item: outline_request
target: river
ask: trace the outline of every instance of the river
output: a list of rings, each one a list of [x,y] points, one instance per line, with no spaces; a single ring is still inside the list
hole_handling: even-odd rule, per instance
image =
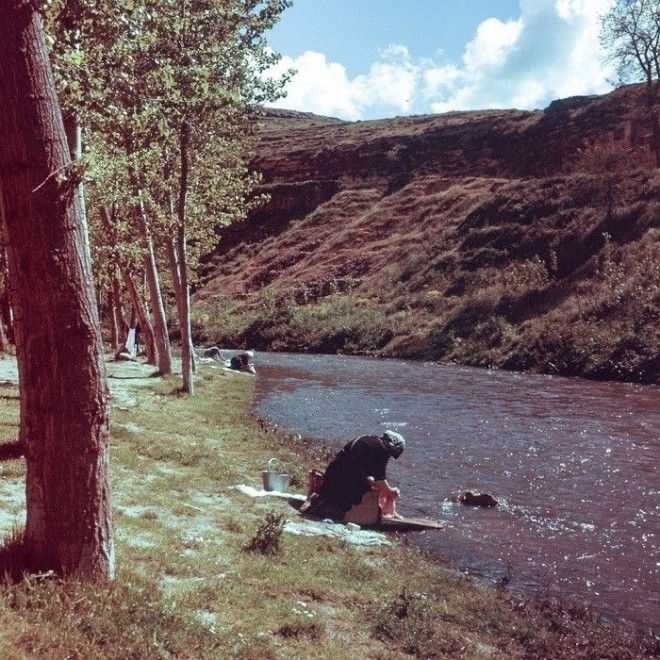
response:
[[[334,441],[339,446],[358,434],[397,430],[406,436],[408,447],[400,459],[388,465],[388,479],[403,490],[398,510],[405,515],[432,517],[446,522],[445,530],[408,536],[457,569],[487,581],[497,581],[506,576],[512,588],[549,592],[596,605],[612,618],[654,627],[660,619],[660,556],[658,550],[659,485],[656,470],[660,449],[660,388],[459,367],[426,362],[333,356],[258,353],[255,357],[258,372],[255,410],[261,415],[306,437]],[[501,504],[495,509],[477,509],[447,500],[452,491],[490,492]]]

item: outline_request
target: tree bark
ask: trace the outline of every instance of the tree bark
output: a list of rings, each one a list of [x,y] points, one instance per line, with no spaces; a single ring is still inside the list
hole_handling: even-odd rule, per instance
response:
[[[108,295],[108,309],[110,325],[110,341],[113,352],[117,350],[120,342],[120,331],[119,320],[117,312],[115,267],[114,265],[109,268],[110,285]]]
[[[171,350],[164,306],[155,255],[153,241],[140,186],[137,176],[131,167],[129,175],[134,189],[138,196],[137,214],[144,245],[144,265],[154,321],[153,326],[158,370],[163,375],[172,374]]]
[[[187,265],[186,242],[187,202],[189,167],[189,157],[190,127],[187,121],[183,121],[180,131],[180,176],[178,205],[177,252],[180,280],[180,309],[179,320],[181,339],[183,391],[194,395],[192,337],[190,319],[190,300]]]
[[[156,365],[157,359],[154,336],[154,330],[145,305],[127,268],[123,268],[123,273],[124,281],[132,300],[134,310],[137,314],[145,347],[146,354],[148,363]]]
[[[180,321],[182,314],[181,282],[180,277],[180,272],[178,260],[177,245],[178,245],[176,236],[166,238],[166,251],[168,256],[168,260],[177,309],[178,320],[180,326]]]
[[[0,21],[4,31],[0,44],[0,195],[15,313],[21,396],[21,430],[26,452],[26,548],[37,566],[63,574],[98,580],[113,577],[114,567],[108,475],[108,432],[107,395],[101,336],[83,215],[53,80],[36,3],[1,0]]]
[[[179,327],[181,330],[181,319],[185,314],[183,306],[181,283],[181,276],[178,252],[178,241],[176,236],[171,236],[166,239],[166,253],[167,253],[177,309]],[[174,207],[174,202],[171,194],[169,199],[170,213],[173,224],[175,220]],[[196,370],[195,351],[191,351],[191,356],[192,368],[193,374]]]
[[[4,323],[0,315],[0,352],[6,352],[9,347],[9,343]]]
[[[112,302],[114,309],[114,314],[118,323],[118,345],[121,341],[121,337],[125,336],[128,331],[129,327],[124,310],[124,307],[122,301],[122,295],[120,283],[117,276],[117,272],[116,267],[113,268],[112,281]]]

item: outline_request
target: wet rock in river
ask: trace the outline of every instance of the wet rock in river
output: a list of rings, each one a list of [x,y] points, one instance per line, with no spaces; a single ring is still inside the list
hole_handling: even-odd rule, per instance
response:
[[[466,492],[462,493],[458,499],[462,503],[471,506],[490,507],[494,507],[498,505],[497,501],[494,497],[487,493],[475,494],[467,490]]]
[[[459,492],[454,492],[446,499],[449,501],[462,503],[470,506],[493,507],[498,506],[498,501],[492,496],[486,493],[476,494],[469,491]]]

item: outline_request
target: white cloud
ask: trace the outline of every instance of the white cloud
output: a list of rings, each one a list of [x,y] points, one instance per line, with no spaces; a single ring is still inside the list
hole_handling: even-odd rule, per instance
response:
[[[276,102],[277,106],[354,119],[455,110],[514,107],[529,109],[546,105],[552,99],[579,94],[602,93],[610,88],[607,78],[610,72],[603,63],[598,42],[599,18],[613,0],[520,0],[520,16],[515,20],[506,21],[490,18],[482,22],[465,48],[460,62],[415,59],[404,45],[394,44],[383,50],[367,72],[350,79],[341,63],[329,62],[324,54],[308,51],[296,58],[284,57],[277,67],[276,73],[294,67],[298,72],[287,88],[288,96]]]
[[[581,94],[602,93],[611,88],[607,80],[609,72],[602,60],[598,39],[600,23],[599,18],[612,0],[521,0],[521,14],[518,20],[509,24],[489,19],[480,25],[474,38],[465,46],[464,65],[452,91],[432,101],[431,107],[435,113],[453,109],[479,109],[491,107],[517,107],[527,109],[544,106],[552,99]],[[479,60],[470,57],[474,51],[484,52],[486,42],[495,53]],[[486,33],[484,27],[486,23],[492,23]]]
[[[359,119],[363,110],[358,105],[345,69],[341,64],[328,62],[324,54],[308,50],[296,59],[284,55],[272,71],[273,77],[278,77],[289,69],[296,69],[296,74],[286,87],[287,95],[273,104],[276,107],[289,108],[349,119]]]
[[[473,40],[467,44],[463,57],[464,66],[467,71],[473,71],[486,70],[499,67],[505,62],[507,54],[515,45],[523,28],[522,20],[503,22],[495,18],[489,18],[481,23]]]
[[[399,45],[391,45],[382,52],[378,61],[372,64],[369,71],[350,80],[341,64],[329,62],[324,54],[308,51],[294,59],[285,55],[271,73],[276,77],[291,68],[298,71],[287,87],[287,96],[273,103],[275,107],[290,108],[349,119],[360,119],[372,108],[383,107],[394,113],[405,113],[410,111],[419,73],[419,66],[413,63],[407,48]]]

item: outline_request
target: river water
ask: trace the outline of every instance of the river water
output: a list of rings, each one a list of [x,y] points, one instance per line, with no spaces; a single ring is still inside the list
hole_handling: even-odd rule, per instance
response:
[[[258,353],[255,357],[258,373],[255,409],[260,415],[311,438],[323,438],[341,444],[361,433],[379,433],[388,428],[404,433],[408,446],[401,458],[388,464],[388,479],[403,490],[398,510],[405,515],[432,517],[446,522],[445,530],[408,535],[411,539],[462,571],[492,582],[507,576],[513,588],[554,593],[596,605],[612,618],[654,627],[660,619],[660,556],[658,548],[660,493],[656,467],[660,453],[660,388],[477,369],[412,361],[332,356]],[[447,500],[453,491],[489,492],[501,503],[497,509],[477,509]]]

